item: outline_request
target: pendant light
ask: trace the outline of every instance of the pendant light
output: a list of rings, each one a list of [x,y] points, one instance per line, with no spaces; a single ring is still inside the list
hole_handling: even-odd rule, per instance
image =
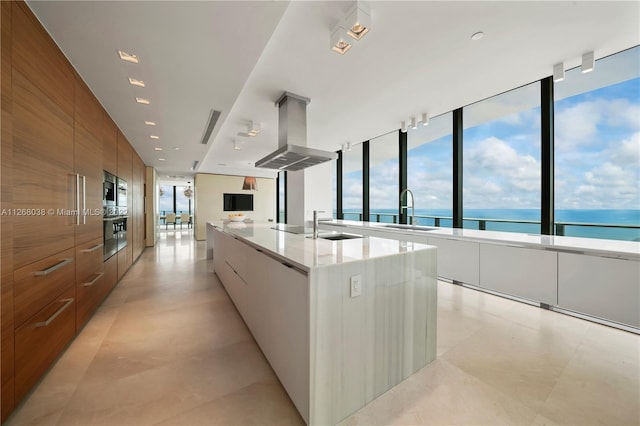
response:
[[[257,182],[255,177],[252,177],[246,176],[243,183],[242,190],[246,190],[257,191]]]

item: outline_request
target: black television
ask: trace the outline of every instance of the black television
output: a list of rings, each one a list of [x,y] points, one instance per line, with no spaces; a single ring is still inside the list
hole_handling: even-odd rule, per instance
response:
[[[232,194],[224,193],[224,211],[253,211],[253,194]]]

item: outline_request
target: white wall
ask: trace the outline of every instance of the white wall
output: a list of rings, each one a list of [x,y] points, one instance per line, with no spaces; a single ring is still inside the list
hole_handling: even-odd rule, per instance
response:
[[[247,190],[242,190],[244,176],[235,176],[199,173],[195,175],[194,186],[195,213],[194,215],[196,240],[206,240],[206,221],[227,219],[229,212],[223,211],[223,193],[253,193]],[[276,196],[275,179],[269,178],[256,178],[258,191],[254,191],[254,212],[244,212],[247,217],[257,222],[276,221]]]
[[[145,216],[146,238],[145,243],[147,247],[155,246],[157,239],[157,225],[159,220],[158,197],[158,192],[157,171],[152,167],[146,167],[145,203]]]
[[[319,215],[320,218],[327,218],[332,216],[333,203],[332,196],[332,172],[333,174],[332,162],[327,162],[296,172],[288,172],[287,177],[287,224],[301,225],[313,219],[313,210],[325,211]]]

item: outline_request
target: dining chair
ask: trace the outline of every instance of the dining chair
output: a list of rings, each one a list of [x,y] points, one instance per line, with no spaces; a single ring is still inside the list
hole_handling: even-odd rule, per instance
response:
[[[191,218],[189,213],[181,213],[180,216],[180,221],[181,229],[183,224],[183,223],[187,223],[188,227],[188,229],[191,225]]]
[[[176,224],[176,214],[174,213],[168,213],[167,212],[165,221],[166,229],[168,229],[168,224],[172,223],[175,230]]]

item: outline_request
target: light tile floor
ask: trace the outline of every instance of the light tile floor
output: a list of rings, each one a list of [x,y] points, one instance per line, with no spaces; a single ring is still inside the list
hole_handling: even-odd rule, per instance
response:
[[[302,424],[303,422],[239,316],[205,258],[205,244],[193,242],[192,230],[162,232],[158,247],[146,250],[51,370],[9,420],[6,425],[211,425]],[[341,423],[345,425],[494,425],[520,424],[525,425],[640,425],[640,336],[445,283],[438,284],[438,359]]]

